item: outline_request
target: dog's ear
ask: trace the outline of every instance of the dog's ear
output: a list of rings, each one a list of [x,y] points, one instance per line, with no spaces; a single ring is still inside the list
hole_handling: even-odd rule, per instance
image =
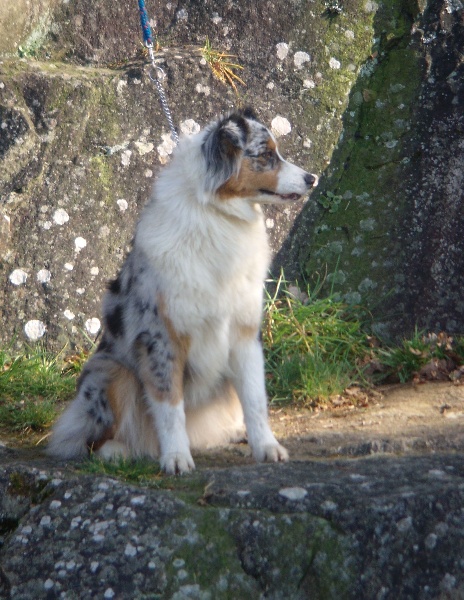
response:
[[[215,191],[233,175],[238,172],[243,152],[246,146],[249,129],[246,119],[241,115],[237,113],[223,119],[211,127],[207,132],[202,145],[202,151],[206,162],[208,187],[211,191]]]

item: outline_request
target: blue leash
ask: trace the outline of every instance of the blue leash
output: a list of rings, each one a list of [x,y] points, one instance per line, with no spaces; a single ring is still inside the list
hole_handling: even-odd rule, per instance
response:
[[[149,24],[148,15],[145,6],[144,0],[138,0],[139,9],[140,15],[140,19],[143,35],[144,42],[147,47],[153,47],[153,42],[151,28]]]
[[[156,73],[156,78],[149,74],[150,79],[155,83],[159,96],[163,111],[167,119],[171,133],[171,137],[177,146],[179,140],[178,136],[167,101],[162,83],[162,81],[165,77],[164,71],[155,62],[152,33],[144,0],[138,0],[140,19],[145,46],[147,47],[152,65]]]

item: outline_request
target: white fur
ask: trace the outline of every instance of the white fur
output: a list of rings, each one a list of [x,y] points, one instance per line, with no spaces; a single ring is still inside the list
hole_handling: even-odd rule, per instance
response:
[[[136,290],[125,296],[124,335],[111,338],[114,347],[106,361],[116,361],[112,368],[119,369],[118,393],[124,400],[113,425],[113,436],[98,450],[102,455],[159,456],[162,468],[169,473],[182,473],[195,468],[190,449],[209,447],[241,437],[244,418],[250,446],[255,460],[286,461],[289,453],[275,440],[268,423],[262,348],[257,338],[261,320],[263,283],[269,266],[270,255],[260,202],[272,202],[273,194],[257,192],[251,197],[234,197],[224,200],[211,185],[218,180],[221,172],[239,172],[241,157],[235,163],[211,173],[203,146],[206,138],[220,125],[213,125],[198,135],[182,139],[170,164],[164,168],[154,188],[151,200],[143,211],[136,231],[132,261],[127,260],[121,275],[122,280],[135,269],[135,258],[146,261],[148,266]],[[161,398],[148,368],[133,358],[139,336],[153,324],[153,310],[138,316],[131,307],[132,298],[153,300],[160,297],[164,317],[179,337],[189,340],[182,397]],[[76,399],[55,428],[50,446],[52,453],[69,456],[81,453],[85,443],[83,432],[90,435],[93,424],[89,422],[84,380]],[[275,202],[283,201],[281,196],[307,193],[309,186],[307,172],[281,159]],[[243,152],[246,143],[244,130],[250,138],[256,130],[262,136],[265,127],[250,119],[247,127],[238,119],[229,122],[225,131]],[[104,309],[108,316],[122,301],[119,292],[112,291],[105,300]],[[92,373],[91,364],[86,368],[95,381],[106,381],[102,375],[99,380]],[[214,152],[214,144],[210,144],[207,151]]]
[[[161,287],[167,298],[168,313],[177,330],[190,336],[193,342],[188,359],[196,374],[192,387],[185,396],[186,407],[208,397],[207,390],[213,388],[221,375],[228,372],[232,376],[243,408],[250,446],[257,460],[288,460],[288,453],[276,441],[268,425],[262,349],[256,339],[238,341],[233,333],[239,325],[259,328],[262,310],[262,287],[269,265],[270,256],[262,211],[258,204],[242,198],[225,201],[217,200],[213,193],[208,199],[202,184],[204,173],[198,167],[201,135],[184,140],[171,164],[163,173],[155,186],[154,195],[157,202],[148,206],[143,215],[137,231],[136,242],[147,251],[156,271],[167,275]],[[303,193],[308,190],[302,181],[303,170],[285,162],[285,170],[279,180],[279,193]],[[182,472],[191,461],[183,436],[178,445],[183,448],[177,467]],[[178,407],[164,408],[174,422]],[[196,393],[195,378],[201,391]],[[284,182],[287,175],[289,180],[287,189]],[[169,448],[168,453],[171,458],[174,454]]]
[[[164,276],[161,287],[167,300],[167,312],[177,331],[190,336],[192,342],[188,360],[194,373],[193,382],[188,386],[184,400],[186,407],[194,406],[209,398],[221,377],[226,373],[240,381],[242,376],[242,363],[237,363],[233,370],[230,361],[237,343],[233,332],[241,325],[259,328],[262,310],[262,284],[267,272],[270,257],[262,212],[258,205],[240,198],[224,203],[216,200],[213,193],[207,199],[202,185],[203,175],[198,167],[201,137],[184,140],[171,164],[163,172],[154,189],[155,202],[144,211],[137,230],[135,242],[147,252],[156,272]],[[255,456],[262,460],[269,457],[268,447],[279,447],[268,427],[263,365],[261,350],[256,351],[257,342],[253,339],[241,349],[249,355],[248,372],[254,372],[260,386],[248,381],[241,397],[249,439]],[[153,409],[156,420],[163,419],[163,426],[158,428],[162,464],[169,471],[185,471],[194,466],[184,436],[179,432],[177,455],[172,448],[172,437],[164,450],[161,429],[167,426],[171,433],[175,423],[181,428],[178,412],[179,408],[164,403],[161,410]],[[197,440],[204,447],[210,434],[205,423],[203,439]],[[287,459],[286,453],[277,451],[273,458]]]

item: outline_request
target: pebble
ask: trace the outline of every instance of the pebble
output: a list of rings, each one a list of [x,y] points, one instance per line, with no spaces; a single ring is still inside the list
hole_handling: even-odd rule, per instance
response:
[[[144,495],[139,495],[141,496],[136,496],[131,499],[130,504],[134,506],[143,505],[145,502],[146,496]]]
[[[128,543],[127,542],[124,553],[126,557],[132,557],[136,556],[137,552],[137,550],[132,544]]]
[[[278,494],[290,500],[294,501],[298,501],[302,500],[306,497],[308,492],[304,488],[298,487],[289,487],[280,489]]]

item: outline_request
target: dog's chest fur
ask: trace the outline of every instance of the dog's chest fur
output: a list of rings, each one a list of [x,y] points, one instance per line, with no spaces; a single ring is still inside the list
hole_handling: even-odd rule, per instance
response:
[[[173,335],[186,340],[188,349],[185,372],[185,402],[196,405],[208,399],[229,375],[229,350],[243,336],[257,336],[261,320],[263,283],[269,263],[269,252],[262,210],[256,206],[248,221],[238,218],[209,205],[203,206],[189,197],[187,189],[163,202],[164,196],[157,195],[155,190],[155,196],[144,210],[136,231],[133,249],[125,261],[116,285],[111,285],[104,304],[106,339],[121,362],[135,368],[130,362],[140,341],[149,348],[149,359],[160,389],[165,389],[172,376],[174,362],[170,358],[178,351],[172,341]]]
[[[174,326],[179,333],[194,334],[198,328],[215,319],[223,321],[235,319],[248,325],[259,324],[262,306],[262,282],[266,275],[269,263],[269,251],[263,216],[259,205],[250,210],[246,220],[221,210],[221,206],[202,205],[193,195],[191,187],[179,184],[177,188],[170,185],[169,196],[163,188],[163,178],[155,189],[155,198],[145,209],[137,229],[135,243],[147,256],[166,302],[167,309]],[[230,202],[226,208],[231,211]]]
[[[262,282],[268,268],[269,254],[262,214],[258,208],[254,222],[244,222],[211,209],[202,212],[201,223],[195,223],[195,215],[191,214],[189,219],[170,228],[170,236],[162,236],[164,219],[175,217],[154,205],[149,215],[145,215],[137,232],[136,243],[145,253],[150,264],[151,275],[164,304],[167,316],[175,330],[189,339],[188,370],[192,381],[186,392],[195,398],[208,397],[205,389],[214,387],[227,374],[230,347],[243,332],[258,331],[262,313]]]

